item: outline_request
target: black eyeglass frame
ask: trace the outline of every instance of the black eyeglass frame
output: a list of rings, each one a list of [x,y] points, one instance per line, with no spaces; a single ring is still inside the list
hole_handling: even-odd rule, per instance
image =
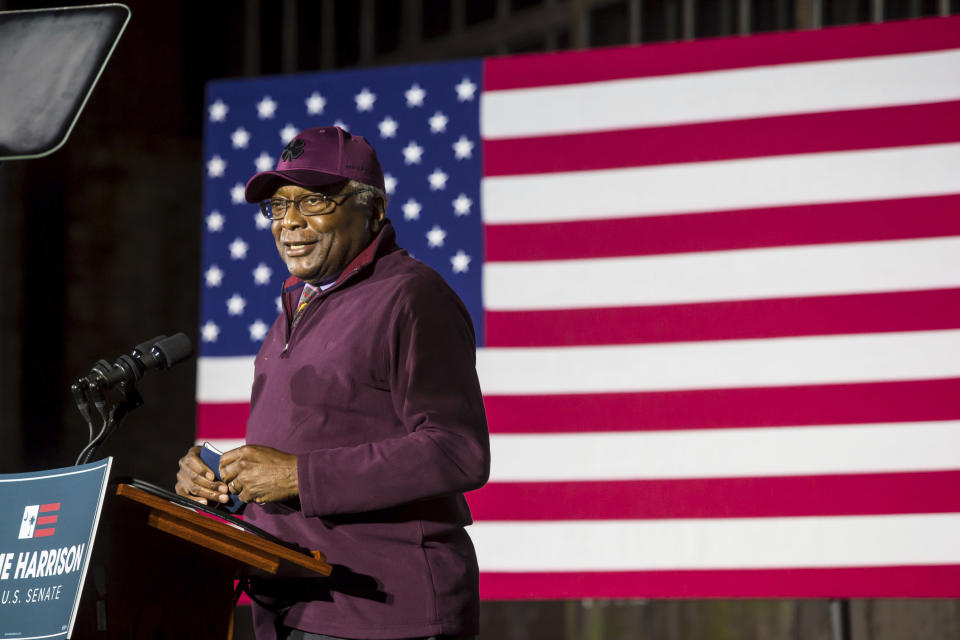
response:
[[[293,203],[297,210],[302,216],[309,217],[319,215],[326,215],[333,212],[337,206],[341,206],[345,203],[347,199],[354,195],[365,192],[371,192],[371,189],[358,189],[351,192],[330,196],[320,193],[305,193],[291,200],[284,198],[271,198],[263,200],[258,203],[261,214],[267,219],[273,221],[282,220],[286,215],[289,209],[290,204]],[[326,210],[313,213],[304,212],[301,206],[301,202],[308,198],[318,198],[326,202],[333,203],[333,207]],[[278,201],[284,201],[283,214],[277,217],[268,212],[272,209],[272,203]],[[336,200],[340,197],[340,201]]]

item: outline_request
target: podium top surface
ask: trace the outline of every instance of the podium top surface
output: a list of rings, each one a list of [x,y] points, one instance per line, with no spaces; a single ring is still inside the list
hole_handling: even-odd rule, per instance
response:
[[[333,570],[320,551],[303,552],[260,537],[251,532],[243,530],[233,525],[171,502],[165,498],[121,482],[116,489],[116,494],[151,509],[150,525],[191,542],[236,559],[272,574],[278,573],[282,568],[303,570],[328,577]]]

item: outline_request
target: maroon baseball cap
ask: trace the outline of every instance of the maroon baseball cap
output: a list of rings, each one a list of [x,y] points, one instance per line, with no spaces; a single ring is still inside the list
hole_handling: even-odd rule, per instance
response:
[[[349,178],[384,190],[384,182],[382,170],[374,149],[362,136],[354,136],[337,126],[310,128],[300,132],[284,148],[275,170],[259,172],[248,181],[245,192],[247,202],[254,203],[269,198],[281,185],[290,183],[305,187],[322,186]]]

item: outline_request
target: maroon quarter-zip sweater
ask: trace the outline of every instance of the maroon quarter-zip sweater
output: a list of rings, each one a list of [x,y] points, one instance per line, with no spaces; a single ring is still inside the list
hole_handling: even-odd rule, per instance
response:
[[[335,568],[332,578],[284,581],[258,586],[265,596],[277,596],[275,603],[289,606],[275,614],[254,604],[257,638],[272,638],[275,622],[306,631],[348,638],[404,638],[442,634],[476,634],[478,625],[478,570],[474,549],[463,527],[473,522],[463,493],[484,485],[489,473],[489,438],[475,366],[475,337],[470,317],[461,301],[437,273],[396,246],[393,226],[387,223],[370,246],[349,265],[334,285],[309,303],[291,330],[292,319],[304,282],[292,277],[284,285],[283,312],[273,324],[257,356],[246,443],[268,446],[298,455],[299,502],[248,505],[244,515],[257,526],[308,549],[319,549]]]

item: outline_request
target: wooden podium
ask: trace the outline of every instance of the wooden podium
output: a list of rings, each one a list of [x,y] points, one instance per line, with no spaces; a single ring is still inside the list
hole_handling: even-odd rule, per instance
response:
[[[329,576],[332,569],[320,552],[303,553],[260,537],[127,484],[118,484],[105,499],[90,564],[72,637],[77,639],[194,638],[228,640],[232,634],[234,580],[242,576],[258,575],[311,576]]]

